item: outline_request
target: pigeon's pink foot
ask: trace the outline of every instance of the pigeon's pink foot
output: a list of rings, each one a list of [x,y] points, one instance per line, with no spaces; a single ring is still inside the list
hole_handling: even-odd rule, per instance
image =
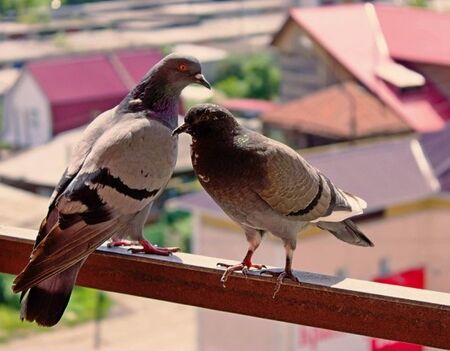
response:
[[[145,240],[140,240],[139,242],[142,246],[142,248],[133,248],[127,249],[133,253],[141,253],[158,255],[167,256],[171,255],[172,253],[180,251],[181,250],[177,247],[162,248],[152,245],[149,241]]]
[[[283,280],[288,279],[294,281],[292,282],[300,283],[300,280],[293,274],[292,270],[285,270],[281,272],[277,272],[268,270],[264,270],[259,273],[261,274],[267,274],[277,278],[277,282],[274,291],[273,298],[275,299],[277,294],[280,290]]]
[[[139,242],[135,242],[127,240],[116,240],[118,241],[113,240],[107,244],[107,247],[111,248],[112,247],[128,246],[132,246],[137,244]]]
[[[239,264],[233,265],[222,263],[217,263],[217,266],[227,268],[223,274],[220,281],[225,289],[226,285],[225,284],[231,274],[236,271],[240,271],[245,275],[248,273],[246,272],[252,268],[254,268],[259,270],[267,267],[265,265],[255,264],[252,263],[251,260],[246,258]]]

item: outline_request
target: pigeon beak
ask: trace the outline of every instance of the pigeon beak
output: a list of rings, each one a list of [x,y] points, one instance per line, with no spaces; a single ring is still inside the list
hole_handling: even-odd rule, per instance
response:
[[[189,126],[185,123],[183,124],[172,131],[172,136],[178,135],[184,132],[189,132]]]
[[[201,73],[199,73],[194,76],[196,83],[197,83],[209,89],[211,89],[211,85],[210,84]]]

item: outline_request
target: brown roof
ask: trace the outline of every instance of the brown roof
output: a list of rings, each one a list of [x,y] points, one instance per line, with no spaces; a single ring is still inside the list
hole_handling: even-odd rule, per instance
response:
[[[354,82],[347,82],[342,84],[338,84],[307,96],[284,104],[270,112],[262,116],[264,122],[277,125],[284,128],[294,129],[312,134],[338,138],[347,138],[362,137],[403,132],[411,129],[393,112],[375,97]]]

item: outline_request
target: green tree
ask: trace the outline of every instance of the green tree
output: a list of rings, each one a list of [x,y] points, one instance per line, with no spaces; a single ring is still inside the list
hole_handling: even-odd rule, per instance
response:
[[[4,14],[10,10],[16,14],[21,14],[31,9],[35,9],[41,7],[48,7],[49,3],[49,0],[0,0],[0,14]]]
[[[222,92],[229,97],[259,98],[260,99],[272,99],[276,97],[279,91],[280,77],[280,72],[272,55],[266,54],[253,54],[249,55],[234,56],[226,60],[219,68],[217,83],[215,84],[215,88]]]
[[[408,5],[412,6],[421,7],[427,7],[427,0],[409,0],[408,3]]]

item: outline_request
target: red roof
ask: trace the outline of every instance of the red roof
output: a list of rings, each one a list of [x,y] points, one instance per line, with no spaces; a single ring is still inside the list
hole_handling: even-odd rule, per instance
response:
[[[311,134],[337,138],[358,138],[386,134],[404,132],[409,130],[408,126],[396,115],[380,101],[374,97],[363,88],[352,82],[348,82],[323,89],[318,92],[284,104],[278,108],[262,116],[263,121],[289,129],[294,129]]]
[[[162,58],[159,52],[152,50],[140,50],[115,53],[111,55],[95,55],[43,60],[30,63],[26,67],[49,100],[53,121],[53,134],[77,127],[90,122],[97,114],[118,104],[128,92],[130,87],[137,83],[152,66]]]
[[[435,11],[419,9],[411,7],[397,7],[391,6],[375,5],[376,11],[392,58],[400,60],[450,66],[450,14],[440,13]]]
[[[423,89],[402,93],[397,91],[375,75],[374,70],[378,62],[378,58],[373,30],[363,4],[342,5],[313,8],[292,9],[290,13],[291,18],[301,27],[325,50],[329,53],[370,90],[389,106],[408,123],[411,128],[421,132],[434,130],[442,128],[447,120],[450,120],[450,104],[443,95],[431,82],[427,82]],[[426,10],[419,10],[381,5],[375,5],[376,12],[392,57],[401,60],[417,60],[437,64],[450,64],[450,47],[448,39],[450,31],[450,15],[443,15],[432,13]],[[284,30],[281,30],[274,39],[275,43]],[[428,27],[426,31],[421,32],[424,26]]]

